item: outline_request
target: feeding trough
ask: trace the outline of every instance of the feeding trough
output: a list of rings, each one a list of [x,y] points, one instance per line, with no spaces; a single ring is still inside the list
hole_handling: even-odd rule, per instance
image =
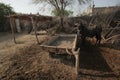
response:
[[[74,48],[75,50],[76,46],[76,40],[77,42],[76,37],[76,35],[72,34],[74,35],[59,35],[61,34],[54,36],[53,35],[52,39],[47,41],[40,45],[42,48],[42,49],[47,51],[51,53],[62,54],[66,54],[66,49],[70,50],[69,51],[73,49]]]
[[[44,50],[49,52],[50,53],[61,54],[65,54],[74,55],[76,60],[76,72],[78,75],[79,61],[79,55],[80,49],[79,49],[76,51],[75,51],[78,39],[77,35],[73,34],[68,35],[66,34],[62,35],[64,34],[58,34],[60,35],[56,35],[52,37],[52,39],[47,41],[40,45],[40,47]]]

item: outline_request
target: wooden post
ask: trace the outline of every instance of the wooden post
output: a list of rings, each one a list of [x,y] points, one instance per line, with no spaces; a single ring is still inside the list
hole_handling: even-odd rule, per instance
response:
[[[79,55],[80,49],[79,47],[77,51],[72,50],[73,53],[75,57],[76,61],[75,65],[76,69],[76,73],[78,76],[79,64]]]
[[[72,50],[72,54],[66,47],[66,52],[70,55],[72,55],[73,54],[75,58],[76,61],[75,64],[76,71],[75,72],[78,77],[79,64],[79,60],[80,48],[76,46],[77,44],[79,35],[77,33],[74,43]]]
[[[17,43],[15,37],[15,35],[13,23],[14,19],[10,17],[10,23],[12,34],[15,45]]]
[[[76,73],[78,76],[79,64],[79,54],[75,54],[77,55],[74,55],[76,59],[76,64],[75,65],[76,69]]]
[[[72,49],[72,54],[66,47],[66,51],[69,55],[73,54],[75,58],[75,62],[76,60],[75,64],[76,72],[75,70],[76,75],[78,75],[79,65],[79,57],[80,49],[79,47],[77,51],[74,50],[76,49]]]
[[[31,17],[32,25],[34,29],[36,39],[38,44],[39,44],[39,40],[37,34],[36,24],[33,18],[34,17]]]

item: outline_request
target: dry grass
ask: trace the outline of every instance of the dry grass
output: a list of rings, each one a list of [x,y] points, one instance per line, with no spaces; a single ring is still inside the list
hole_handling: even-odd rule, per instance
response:
[[[75,79],[82,80],[92,80],[90,79],[97,80],[119,80],[120,78],[120,62],[119,64],[120,58],[120,50],[117,50],[106,47],[99,47],[91,45],[85,46],[81,48],[80,57],[80,64],[79,75],[80,76],[76,77],[74,64],[75,66],[75,60],[73,56],[72,57],[71,59],[67,59],[67,56],[69,55],[59,55],[57,54],[49,55],[49,53],[44,51],[40,49],[39,45],[36,44],[36,40],[34,36],[35,35],[24,35],[22,36],[17,38],[17,40],[19,43],[20,44],[15,44],[10,40],[3,42],[0,43],[1,44],[3,44],[0,47],[0,79],[3,80],[77,80]],[[46,41],[49,37],[45,35],[40,35],[39,38],[40,42]]]

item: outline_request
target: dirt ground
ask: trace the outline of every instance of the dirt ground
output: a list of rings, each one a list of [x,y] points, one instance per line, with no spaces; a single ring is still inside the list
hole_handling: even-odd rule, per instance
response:
[[[73,55],[70,60],[69,58],[68,60],[68,55],[62,55],[54,54],[52,55],[47,52],[42,50],[36,42],[35,36],[33,35],[23,34],[21,35],[17,34],[17,40],[18,44],[14,44],[11,37],[11,34],[7,33],[4,34],[4,36],[2,32],[0,35],[0,80],[120,80],[120,50],[118,49],[111,48],[104,46],[99,47],[91,45],[87,46],[81,47],[80,56],[79,74],[78,77],[75,73],[75,69],[74,64],[75,66],[75,59]],[[41,43],[49,39],[49,38],[51,38],[46,35],[39,35],[39,39],[40,43]]]

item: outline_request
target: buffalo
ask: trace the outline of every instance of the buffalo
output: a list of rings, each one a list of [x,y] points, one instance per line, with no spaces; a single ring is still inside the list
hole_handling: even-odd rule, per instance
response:
[[[80,23],[78,27],[78,31],[81,31],[78,33],[80,33],[82,41],[82,44],[86,43],[85,42],[86,37],[90,37],[91,38],[95,37],[96,39],[96,45],[97,43],[100,44],[102,38],[101,35],[102,31],[102,27],[100,26],[96,26],[96,24],[94,28],[90,28],[84,25],[82,24],[84,23]]]

